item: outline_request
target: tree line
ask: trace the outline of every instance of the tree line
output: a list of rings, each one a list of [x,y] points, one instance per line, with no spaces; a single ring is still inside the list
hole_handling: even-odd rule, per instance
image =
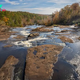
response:
[[[60,10],[59,12],[57,11],[53,14],[52,15],[52,23],[54,24],[58,24],[67,25],[74,24],[80,26],[80,7],[79,3],[73,3],[75,4],[65,6],[65,7]]]
[[[1,11],[0,12],[0,25],[4,25],[4,24],[11,27],[20,27],[28,25],[39,24],[43,24],[44,25],[46,20],[48,19],[49,16],[45,15],[37,14],[27,12],[23,12],[19,11],[18,12],[6,11],[5,12]],[[47,21],[47,22],[48,22],[49,21]]]
[[[23,26],[36,24],[49,26],[55,24],[68,25],[75,24],[76,26],[80,26],[80,7],[79,3],[75,3],[71,5],[68,5],[63,8],[59,11],[57,11],[51,15],[44,15],[31,13],[27,12],[23,12],[19,11],[18,12],[6,11],[5,12],[1,11],[0,12],[0,27],[2,25],[6,25],[12,27],[22,27]]]

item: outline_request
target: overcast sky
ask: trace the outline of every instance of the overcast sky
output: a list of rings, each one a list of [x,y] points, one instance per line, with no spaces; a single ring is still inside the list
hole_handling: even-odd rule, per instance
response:
[[[52,14],[54,11],[59,10],[65,6],[67,5],[71,5],[71,4],[76,2],[80,2],[80,0],[0,0],[0,6],[2,3],[2,9],[4,9],[12,11],[25,11],[33,13],[44,14]]]

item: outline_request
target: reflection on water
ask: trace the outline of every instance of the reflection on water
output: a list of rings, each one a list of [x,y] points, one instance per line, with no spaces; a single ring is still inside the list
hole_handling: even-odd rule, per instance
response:
[[[72,66],[63,59],[59,59],[57,63],[55,64],[53,77],[52,76],[52,80],[77,80],[77,75],[74,68],[72,67],[74,66]]]
[[[64,48],[60,55],[59,54],[59,59],[57,63],[55,64],[53,78],[52,80],[79,80],[80,78],[80,42],[75,43],[71,44],[73,43],[66,43],[66,47],[64,47]]]
[[[19,59],[19,63],[14,67],[16,67],[14,71],[15,75],[14,73],[14,80],[23,80],[24,76],[24,68],[26,59],[27,49],[23,48],[25,49],[21,49],[11,48],[2,48],[0,51],[0,68],[1,68],[8,56],[12,55],[17,58]]]

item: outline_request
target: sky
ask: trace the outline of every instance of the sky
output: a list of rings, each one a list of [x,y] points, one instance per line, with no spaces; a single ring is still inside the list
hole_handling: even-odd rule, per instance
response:
[[[2,7],[0,8],[12,11],[24,11],[32,13],[45,14],[51,14],[55,12],[56,11],[58,11],[62,8],[67,5],[70,5],[76,2],[80,2],[80,0],[0,0],[0,5],[2,5]]]

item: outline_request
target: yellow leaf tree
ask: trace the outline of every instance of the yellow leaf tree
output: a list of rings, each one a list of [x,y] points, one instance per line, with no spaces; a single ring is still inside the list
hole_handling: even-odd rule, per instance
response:
[[[5,17],[3,17],[3,21],[8,25],[8,22],[9,18]]]

